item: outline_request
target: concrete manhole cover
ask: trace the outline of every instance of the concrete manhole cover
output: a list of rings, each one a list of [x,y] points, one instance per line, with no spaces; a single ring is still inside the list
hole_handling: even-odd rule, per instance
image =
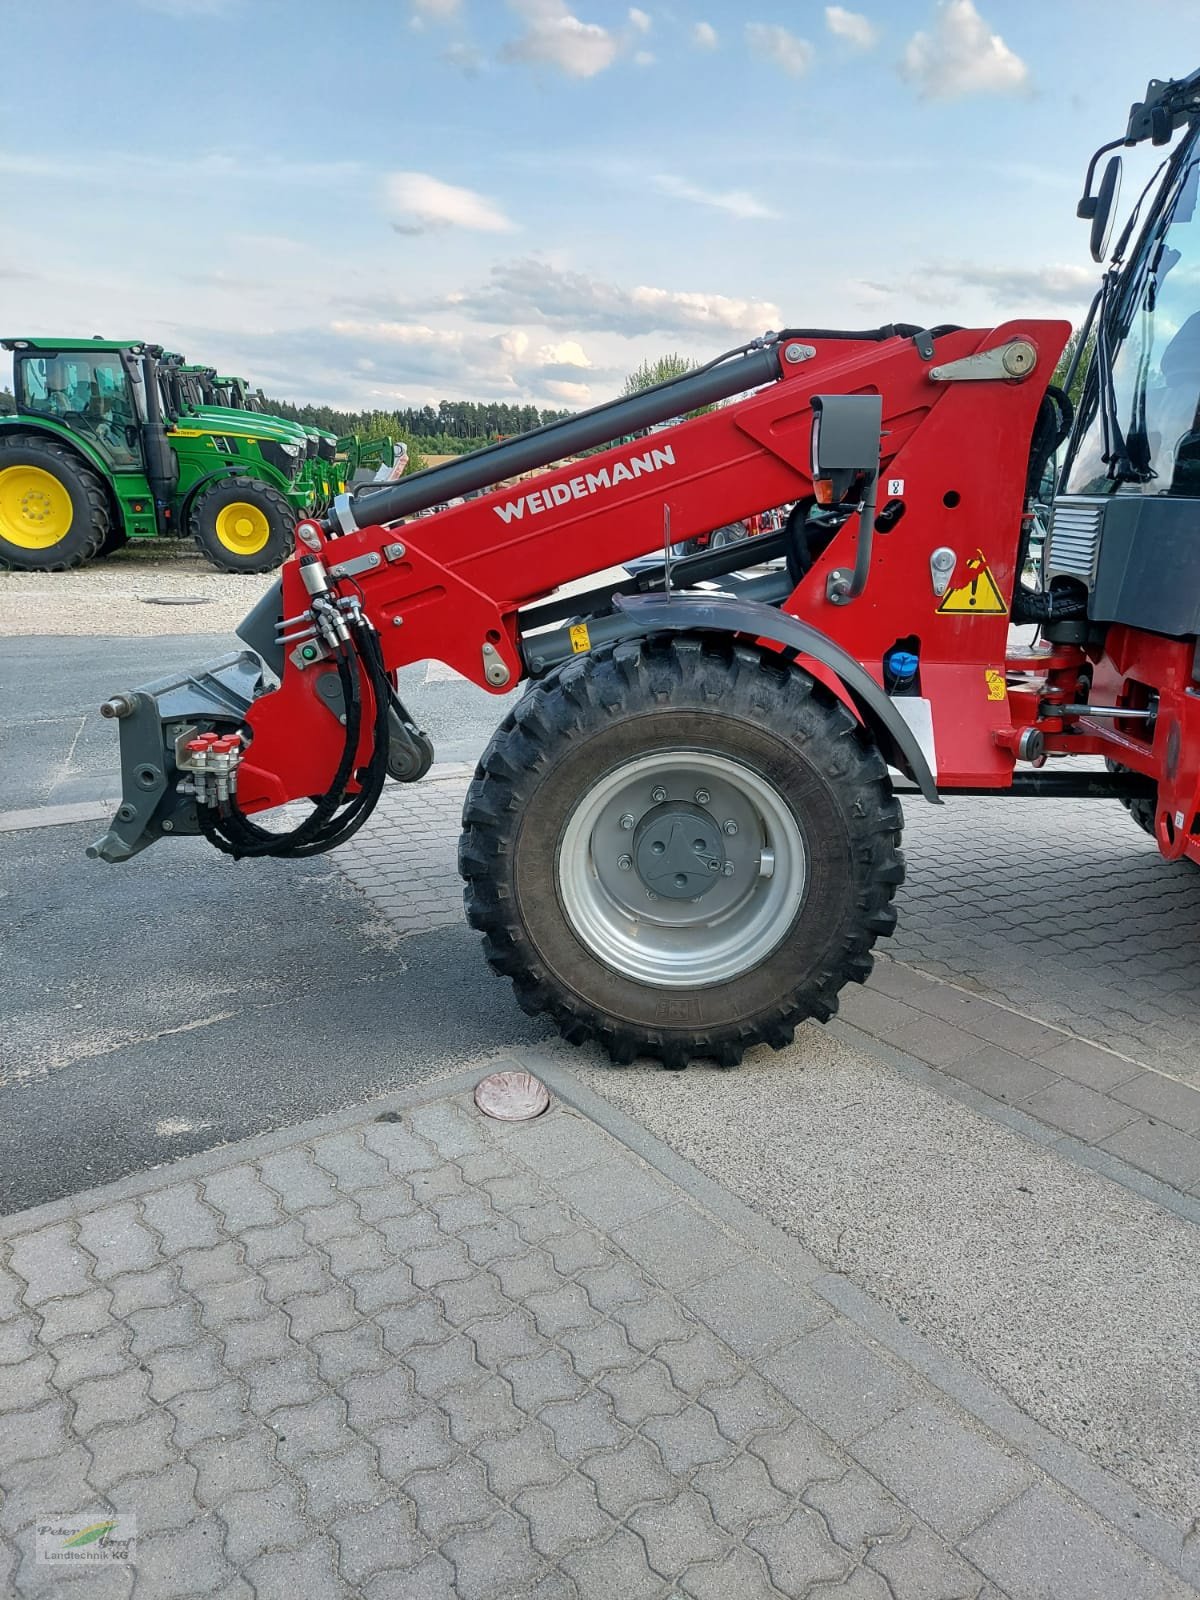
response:
[[[212,603],[212,597],[194,596],[139,596],[138,598],[142,603],[158,605],[198,605]]]
[[[546,1086],[530,1072],[518,1070],[508,1070],[489,1075],[481,1080],[474,1092],[475,1104],[485,1115],[499,1120],[514,1121],[528,1120],[543,1114],[549,1106],[550,1096]]]

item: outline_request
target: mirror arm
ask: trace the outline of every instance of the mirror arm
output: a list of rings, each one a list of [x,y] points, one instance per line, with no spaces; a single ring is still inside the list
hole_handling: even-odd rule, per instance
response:
[[[1092,156],[1088,166],[1085,181],[1084,193],[1077,205],[1077,217],[1083,220],[1089,220],[1094,216],[1096,207],[1096,198],[1092,193],[1092,184],[1097,166],[1101,157],[1115,149],[1125,146],[1128,142],[1124,136],[1099,147]]]

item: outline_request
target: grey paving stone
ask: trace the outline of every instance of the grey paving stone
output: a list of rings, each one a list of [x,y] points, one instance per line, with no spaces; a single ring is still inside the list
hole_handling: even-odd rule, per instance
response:
[[[340,1197],[331,1175],[316,1164],[308,1150],[300,1145],[273,1153],[258,1162],[258,1169],[262,1179],[270,1189],[274,1190],[284,1211],[294,1214],[316,1207],[334,1204]]]
[[[178,1461],[150,1476],[128,1477],[114,1486],[107,1495],[117,1512],[130,1512],[136,1516],[139,1538],[164,1531],[186,1527],[196,1518],[198,1511],[195,1489],[197,1477],[196,1469],[189,1463]]]
[[[634,1162],[614,1140],[580,1114],[560,1106],[534,1121],[515,1125],[505,1131],[504,1143],[516,1158],[550,1182],[604,1163],[621,1171],[620,1183],[625,1180],[625,1169]]]
[[[661,1343],[655,1346],[657,1356],[667,1367],[676,1386],[688,1394],[696,1395],[707,1389],[728,1386],[739,1370],[739,1365],[729,1349],[706,1328],[696,1325],[693,1333],[685,1341]]]
[[[373,1224],[384,1238],[388,1248],[395,1256],[406,1259],[412,1250],[434,1247],[446,1241],[446,1236],[441,1233],[431,1212],[423,1208],[404,1215],[394,1215],[381,1217]]]
[[[222,1350],[210,1337],[205,1336],[184,1347],[174,1347],[149,1353],[142,1357],[142,1365],[150,1374],[150,1396],[159,1404],[187,1390],[216,1388],[226,1376],[222,1363]]]
[[[455,1240],[448,1241],[432,1248],[413,1251],[406,1257],[414,1285],[420,1290],[429,1291],[451,1282],[471,1278],[475,1272],[475,1266],[462,1244]]]
[[[249,1576],[254,1588],[256,1600],[311,1600],[351,1600],[352,1591],[335,1572],[336,1548],[330,1539],[324,1538],[310,1542],[297,1551],[283,1551],[262,1556],[250,1569]]]
[[[733,1448],[719,1431],[711,1412],[698,1404],[690,1404],[676,1415],[655,1416],[641,1430],[656,1446],[668,1471],[676,1478],[683,1478],[699,1465],[729,1459]]]
[[[1038,1063],[998,1045],[986,1045],[974,1050],[964,1058],[943,1065],[946,1071],[995,1099],[1009,1103],[1019,1103],[1048,1088],[1055,1081],[1053,1072]]]
[[[249,1408],[259,1417],[267,1418],[280,1408],[298,1406],[315,1399],[323,1392],[311,1353],[299,1350],[282,1358],[248,1368],[241,1374],[247,1388]]]
[[[526,1424],[529,1418],[513,1404],[509,1386],[503,1379],[491,1376],[472,1387],[459,1387],[449,1390],[440,1397],[439,1404],[448,1418],[451,1436],[459,1444],[472,1447],[485,1438],[495,1438],[518,1433]]]
[[[48,1384],[52,1373],[66,1371],[66,1376],[59,1380],[64,1388],[77,1379],[121,1370],[126,1364],[123,1352],[123,1338],[118,1330],[107,1334],[88,1336],[62,1347],[54,1360],[46,1351],[39,1351],[24,1361],[0,1367],[0,1413],[24,1409]],[[115,1352],[115,1360],[109,1358],[109,1352]]]
[[[610,1396],[616,1417],[632,1427],[639,1427],[648,1417],[674,1415],[688,1405],[688,1396],[673,1384],[669,1370],[659,1361],[651,1357],[635,1368],[617,1368],[601,1375],[596,1387]]]
[[[511,1305],[501,1292],[498,1281],[489,1271],[477,1271],[471,1278],[441,1284],[436,1292],[444,1315],[456,1328],[465,1329],[476,1321],[502,1317],[508,1314]]]
[[[297,1219],[301,1225],[304,1237],[309,1244],[324,1248],[333,1240],[356,1237],[362,1229],[362,1219],[350,1200],[342,1198],[332,1204],[302,1212]]]
[[[27,1285],[24,1295],[25,1304],[36,1306],[48,1299],[88,1293],[95,1286],[89,1274],[89,1259],[77,1245],[72,1229],[65,1223],[18,1236],[11,1247],[10,1264]]]
[[[415,1137],[409,1128],[398,1122],[376,1123],[366,1125],[363,1131],[364,1142],[368,1149],[381,1156],[387,1164],[389,1171],[402,1177],[418,1171],[431,1169],[440,1163],[441,1158],[433,1152],[427,1143]]]
[[[1155,1072],[1146,1072],[1128,1080],[1112,1090],[1113,1098],[1126,1104],[1158,1122],[1164,1122],[1186,1133],[1193,1133],[1200,1129],[1200,1089]]]
[[[796,1407],[835,1439],[844,1442],[859,1436],[922,1396],[920,1389],[903,1368],[893,1365],[840,1322],[826,1323],[764,1362],[762,1372]]]
[[[306,1507],[308,1514],[323,1522],[328,1521],[348,1510],[374,1504],[381,1499],[384,1487],[376,1474],[373,1451],[363,1442],[338,1455],[311,1459],[298,1467],[297,1472],[306,1487]]]
[[[772,1580],[785,1595],[803,1594],[815,1581],[831,1582],[847,1575],[853,1563],[852,1558],[830,1541],[820,1518],[810,1507],[798,1506],[785,1522],[752,1527],[746,1537],[746,1543],[763,1556]]]
[[[575,1370],[585,1380],[592,1380],[601,1373],[617,1368],[628,1368],[638,1365],[643,1358],[642,1353],[630,1344],[624,1329],[612,1321],[600,1320],[589,1326],[569,1328],[559,1336],[559,1341],[570,1353]]]
[[[281,1478],[268,1489],[236,1492],[222,1501],[220,1516],[227,1530],[226,1552],[231,1563],[243,1571],[262,1555],[273,1549],[296,1549],[312,1534],[300,1512],[298,1488]]]
[[[282,1303],[282,1309],[288,1319],[290,1339],[303,1344],[319,1334],[350,1329],[359,1319],[350,1291],[340,1286],[316,1294],[295,1296]]]
[[[778,1433],[758,1435],[747,1448],[764,1462],[774,1484],[786,1494],[798,1497],[811,1485],[822,1480],[840,1478],[847,1465],[845,1458],[835,1452],[828,1439],[805,1419],[797,1417]]]
[[[669,1501],[657,1501],[637,1509],[627,1517],[627,1525],[644,1540],[650,1565],[665,1578],[674,1579],[694,1563],[717,1559],[724,1552],[724,1538],[713,1521],[708,1502],[694,1491],[686,1488]]]
[[[531,1296],[551,1293],[560,1287],[560,1280],[548,1255],[539,1247],[527,1247],[523,1245],[521,1253],[514,1257],[497,1258],[492,1262],[491,1269],[506,1296],[519,1301],[526,1301]]]
[[[380,1471],[389,1482],[406,1487],[413,1474],[421,1471],[432,1476],[432,1470],[446,1467],[456,1456],[456,1447],[448,1435],[448,1420],[439,1411],[427,1410],[418,1413],[408,1420],[370,1428],[369,1433],[377,1447]]]
[[[790,1498],[774,1486],[763,1462],[754,1455],[744,1453],[733,1457],[711,1461],[694,1474],[692,1485],[708,1500],[714,1520],[730,1534],[741,1539],[752,1522],[767,1520],[787,1512]]]
[[[734,1443],[744,1443],[760,1432],[777,1429],[789,1419],[789,1414],[779,1398],[755,1372],[747,1372],[727,1387],[706,1389],[700,1396],[700,1401],[713,1412],[723,1435]]]
[[[310,1348],[317,1360],[319,1374],[325,1382],[338,1385],[351,1376],[381,1371],[392,1364],[391,1358],[383,1351],[379,1333],[370,1323],[362,1323],[350,1329],[315,1336],[310,1343]]]
[[[607,1232],[624,1223],[665,1206],[675,1198],[676,1192],[661,1176],[645,1165],[628,1161],[621,1171],[619,1181],[615,1181],[612,1169],[607,1165],[559,1177],[554,1187],[573,1210]]]
[[[41,1343],[48,1346],[55,1344],[58,1340],[85,1334],[100,1332],[113,1325],[114,1317],[111,1308],[113,1296],[109,1286],[65,1299],[46,1301],[38,1310],[43,1322],[37,1336]],[[0,1323],[0,1333],[7,1329],[35,1328],[35,1324],[27,1317],[17,1321]]]
[[[1039,1600],[1050,1594],[1057,1600],[1096,1600],[1102,1596],[1122,1600],[1183,1600],[1188,1587],[1172,1580],[1149,1559],[1125,1546],[1107,1531],[1040,1485],[1034,1485],[988,1520],[962,1543],[962,1552],[1015,1600]]]
[[[676,1487],[671,1474],[665,1471],[658,1449],[639,1435],[629,1436],[616,1448],[590,1454],[580,1464],[580,1469],[595,1483],[599,1504],[614,1517],[622,1521],[635,1506],[662,1499]]]
[[[486,1225],[496,1219],[496,1214],[485,1194],[473,1190],[449,1195],[435,1195],[427,1203],[443,1233],[451,1237],[470,1227]]]
[[[531,1358],[506,1363],[501,1370],[506,1380],[511,1384],[513,1397],[517,1405],[530,1414],[534,1414],[552,1400],[568,1400],[584,1393],[586,1385],[566,1355],[557,1349],[547,1348]]]
[[[533,1205],[518,1206],[510,1211],[509,1217],[527,1244],[537,1244],[555,1236],[571,1233],[577,1229],[578,1222],[557,1199],[546,1198]]]
[[[366,1222],[376,1223],[386,1218],[402,1218],[414,1215],[416,1207],[407,1186],[397,1179],[389,1178],[381,1184],[357,1191],[354,1195],[354,1204]]]
[[[170,1256],[186,1249],[208,1247],[220,1243],[220,1234],[215,1213],[201,1201],[198,1189],[193,1183],[171,1185],[149,1193],[141,1201],[142,1214],[147,1225],[161,1237],[162,1249]]]
[[[455,1570],[455,1600],[494,1600],[494,1596],[521,1593],[544,1571],[543,1564],[530,1548],[526,1526],[522,1520],[506,1510],[500,1512],[487,1527],[466,1529],[447,1538],[443,1547]]]
[[[269,1428],[275,1436],[275,1457],[292,1472],[304,1461],[314,1456],[343,1450],[359,1442],[358,1437],[347,1425],[345,1402],[339,1396],[324,1395],[306,1404],[282,1407],[273,1412],[269,1420]]]
[[[903,1023],[890,1031],[889,1042],[895,1047],[931,1064],[949,1068],[980,1049],[979,1036],[938,1018],[918,1013],[912,1021]]]
[[[428,1547],[414,1534],[410,1510],[394,1497],[371,1509],[349,1513],[338,1518],[329,1531],[339,1550],[339,1572],[345,1580],[358,1588],[377,1572],[393,1569],[401,1571],[414,1565],[424,1557]]]
[[[417,1395],[434,1400],[454,1387],[477,1384],[484,1374],[475,1357],[475,1349],[471,1340],[461,1334],[449,1333],[438,1344],[412,1347],[403,1358],[413,1374],[414,1391]]]
[[[485,1367],[500,1369],[508,1362],[537,1354],[544,1349],[544,1344],[527,1312],[515,1307],[506,1317],[469,1324],[465,1332],[475,1345],[478,1359]]]
[[[157,1473],[169,1467],[178,1458],[172,1441],[175,1419],[166,1411],[157,1411],[129,1423],[121,1423],[95,1431],[89,1442],[93,1463],[89,1476],[97,1489],[103,1494],[123,1478]]]
[[[138,1359],[172,1347],[188,1345],[200,1336],[201,1328],[195,1308],[185,1300],[171,1306],[150,1308],[130,1314],[125,1321],[132,1334],[129,1346],[131,1354]]]
[[[77,1231],[80,1245],[95,1258],[94,1276],[102,1282],[125,1272],[137,1272],[158,1265],[162,1260],[155,1237],[144,1225],[134,1203],[124,1203],[85,1214],[80,1218]]]
[[[85,1437],[95,1429],[109,1423],[127,1422],[135,1419],[151,1409],[148,1374],[140,1370],[133,1370],[114,1376],[85,1381],[72,1392],[75,1407],[73,1426],[75,1432]],[[0,1457],[3,1456],[3,1434],[10,1417],[0,1418]]]
[[[0,1367],[19,1364],[40,1352],[43,1343],[49,1343],[49,1340],[39,1340],[39,1324],[33,1315],[23,1315],[0,1323]],[[107,1297],[104,1295],[100,1313],[100,1328],[104,1327],[108,1321],[106,1309]],[[68,1301],[61,1304],[72,1305],[74,1301]],[[83,1300],[90,1297],[77,1297]],[[98,1330],[89,1328],[89,1332]],[[56,1303],[50,1302],[51,1307]]]
[[[870,1569],[859,1567],[854,1570],[842,1582],[823,1587],[820,1592],[824,1600],[894,1600],[888,1585],[882,1577]]]
[[[889,1540],[875,1544],[865,1558],[866,1564],[887,1580],[895,1600],[957,1600],[978,1595],[982,1585],[982,1575],[921,1524],[914,1524],[907,1536],[899,1541]]]
[[[614,1600],[617,1595],[623,1600],[651,1600],[662,1593],[662,1579],[647,1566],[643,1542],[625,1530],[620,1530],[610,1539],[601,1544],[567,1555],[561,1562],[562,1569],[571,1579],[580,1600]]]
[[[348,1406],[349,1421],[356,1427],[375,1425],[391,1420],[409,1420],[415,1413],[411,1374],[399,1364],[389,1360],[378,1373],[358,1375],[341,1384],[340,1391]],[[348,1337],[343,1335],[332,1335],[327,1337]]]
[[[210,1594],[236,1577],[222,1553],[223,1532],[220,1524],[212,1516],[201,1516],[184,1528],[139,1540],[137,1554],[137,1588],[156,1599],[172,1600],[176,1597]]]
[[[729,1346],[746,1358],[754,1358],[786,1340],[790,1340],[827,1320],[831,1313],[829,1307],[756,1260],[741,1261],[712,1278],[681,1291],[681,1300]]]
[[[207,1330],[218,1331],[231,1322],[261,1318],[268,1310],[264,1283],[258,1276],[247,1275],[231,1282],[204,1286],[192,1290],[191,1294],[200,1307],[200,1321]]]
[[[1135,1064],[1083,1040],[1066,1038],[1059,1034],[1055,1036],[1056,1042],[1041,1052],[1036,1052],[1037,1058],[1054,1073],[1085,1085],[1103,1093],[1138,1075],[1140,1069]]]
[[[128,1274],[110,1280],[106,1287],[111,1296],[111,1311],[114,1318],[124,1317],[135,1311],[153,1307],[168,1307],[179,1298],[181,1275],[180,1267],[177,1261],[171,1265],[137,1273]]]
[[[270,1263],[304,1259],[308,1254],[308,1245],[301,1222],[290,1218],[285,1221],[277,1221],[272,1224],[245,1230],[240,1240],[247,1264],[262,1272]]]
[[[379,1270],[360,1271],[349,1274],[345,1280],[359,1314],[372,1315],[385,1307],[407,1305],[418,1299],[422,1293],[413,1283],[410,1270],[404,1262],[396,1262]]]
[[[180,1394],[166,1403],[166,1410],[174,1420],[174,1443],[182,1451],[208,1439],[231,1436],[247,1425],[246,1393],[242,1383],[231,1380],[214,1389]]]
[[[560,1480],[569,1469],[552,1448],[552,1436],[539,1424],[527,1420],[519,1431],[508,1437],[482,1440],[473,1452],[484,1463],[490,1488],[494,1494],[512,1502],[526,1489],[550,1485]]]
[[[333,1239],[324,1247],[332,1277],[342,1281],[359,1272],[383,1270],[393,1262],[381,1235],[371,1231],[362,1230],[355,1236]]]
[[[609,1448],[619,1443],[623,1436],[612,1414],[611,1402],[606,1397],[593,1392],[575,1400],[551,1403],[541,1412],[541,1420],[553,1431],[557,1451],[566,1459],[573,1462],[596,1450]]]
[[[853,1455],[933,1528],[954,1540],[982,1521],[999,1506],[1013,1499],[1032,1476],[1030,1467],[965,1426],[942,1405],[924,1401],[908,1408],[850,1445]]]
[[[484,1521],[500,1510],[500,1504],[488,1489],[483,1465],[471,1458],[460,1456],[438,1470],[413,1472],[404,1482],[405,1493],[415,1505],[418,1530],[435,1545],[440,1544],[451,1529]]]
[[[596,1309],[611,1315],[627,1305],[647,1300],[655,1292],[644,1278],[622,1259],[614,1258],[613,1262],[604,1267],[583,1272],[578,1280]]]
[[[191,1291],[207,1286],[234,1282],[243,1278],[245,1273],[238,1246],[230,1241],[216,1246],[186,1251],[176,1258],[180,1282],[186,1290]],[[112,1285],[114,1296],[114,1309],[117,1309],[120,1286],[119,1281]],[[170,1280],[165,1272],[158,1281],[165,1286]],[[249,1245],[243,1242],[249,1260],[251,1252]],[[169,1304],[170,1300],[149,1303]]]
[[[457,1105],[445,1100],[414,1108],[410,1118],[414,1132],[434,1146],[443,1159],[457,1160],[461,1156],[480,1152],[488,1148],[478,1123],[472,1123]]]
[[[778,1600],[779,1591],[770,1583],[763,1560],[746,1548],[731,1550],[722,1560],[690,1567],[679,1580],[679,1591],[693,1600],[751,1600]]]
[[[229,1167],[206,1178],[203,1187],[203,1199],[220,1213],[227,1229],[235,1234],[256,1226],[267,1226],[280,1220],[278,1203],[274,1194],[261,1180],[252,1166],[244,1164]]]
[[[0,1504],[0,1539],[14,1540],[22,1531],[31,1532],[39,1518],[51,1509],[62,1514],[72,1514],[97,1505],[100,1495],[88,1477],[92,1464],[90,1452],[80,1444],[64,1444],[51,1455],[43,1455],[36,1459],[15,1459],[6,1454],[3,1458],[5,1492]]]
[[[557,1559],[572,1549],[604,1539],[615,1530],[615,1522],[599,1508],[594,1483],[576,1474],[569,1474],[553,1485],[526,1490],[516,1502],[516,1509],[528,1520],[532,1545],[541,1555],[549,1559]]]
[[[1140,1119],[1102,1141],[1102,1147],[1167,1183],[1184,1190],[1200,1181],[1200,1140],[1147,1118]]]
[[[384,1346],[389,1352],[403,1357],[408,1351],[418,1346],[439,1344],[450,1331],[432,1298],[424,1297],[409,1305],[387,1306],[374,1313],[373,1320],[380,1329]]]
[[[228,1439],[222,1438],[195,1445],[189,1451],[189,1458],[197,1470],[196,1498],[204,1505],[215,1508],[228,1496],[238,1492],[269,1489],[280,1476],[274,1457],[275,1441],[268,1429],[259,1427]]]
[[[1109,1096],[1070,1080],[1062,1079],[1029,1098],[1023,1106],[1031,1115],[1085,1142],[1094,1142],[1106,1137],[1135,1118],[1133,1109],[1115,1102]]]
[[[711,1223],[689,1204],[681,1202],[624,1225],[613,1232],[614,1243],[669,1288],[679,1289],[707,1278],[736,1261],[744,1252],[744,1248]]]
[[[841,1478],[812,1483],[804,1493],[805,1501],[822,1513],[834,1540],[845,1549],[862,1555],[871,1541],[896,1538],[913,1526],[912,1514],[873,1478],[852,1467]]]
[[[389,1170],[387,1161],[375,1152],[369,1149],[355,1130],[320,1138],[313,1144],[312,1153],[319,1166],[334,1176],[340,1189],[351,1194],[360,1189],[377,1186],[388,1179]]]
[[[436,1553],[432,1553],[411,1569],[380,1573],[370,1580],[363,1592],[364,1600],[449,1600],[453,1596],[454,1570],[450,1563]]]

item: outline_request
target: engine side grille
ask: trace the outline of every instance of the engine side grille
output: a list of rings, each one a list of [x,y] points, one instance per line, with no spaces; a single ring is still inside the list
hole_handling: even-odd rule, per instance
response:
[[[1051,525],[1047,539],[1045,563],[1045,576],[1047,582],[1058,576],[1066,576],[1080,580],[1090,588],[1095,581],[1106,502],[1100,499],[1059,497],[1055,500]]]

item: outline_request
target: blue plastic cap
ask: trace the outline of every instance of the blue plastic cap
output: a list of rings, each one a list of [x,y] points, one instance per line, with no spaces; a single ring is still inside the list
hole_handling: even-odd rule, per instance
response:
[[[901,650],[895,650],[888,656],[886,664],[889,672],[894,676],[901,679],[914,676],[918,670],[919,660],[916,654]]]

